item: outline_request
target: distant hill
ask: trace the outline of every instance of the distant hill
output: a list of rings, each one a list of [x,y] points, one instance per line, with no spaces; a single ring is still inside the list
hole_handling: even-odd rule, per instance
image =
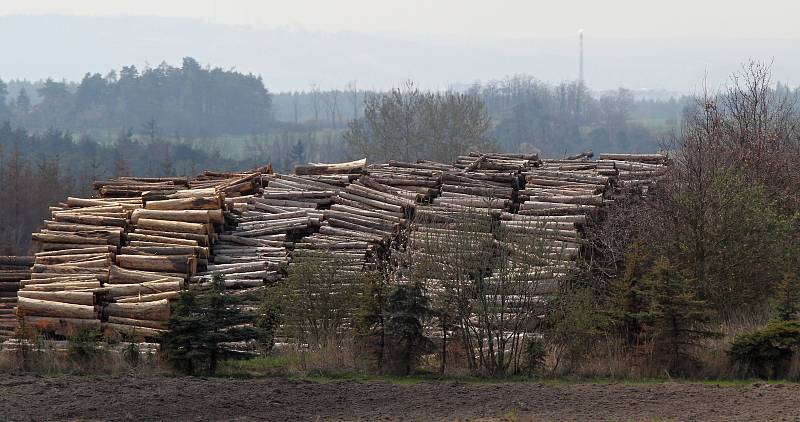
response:
[[[422,88],[446,88],[452,84],[467,84],[519,73],[531,74],[549,83],[577,78],[577,43],[575,39],[474,39],[350,33],[320,33],[212,24],[197,20],[141,16],[135,17],[77,17],[50,15],[0,17],[0,54],[3,64],[0,68],[0,79],[18,78],[37,79],[48,77],[79,80],[87,70],[118,69],[128,64],[157,66],[161,62],[177,63],[185,56],[196,57],[201,63],[261,74],[269,91],[302,90],[316,84],[323,88],[342,87],[349,81],[357,80],[360,87],[382,89],[397,85],[407,79],[414,79]],[[774,78],[794,86],[800,85],[800,57],[797,53],[797,40],[594,39],[586,33],[586,80],[591,89],[604,90],[624,86],[634,89],[659,89],[684,92],[698,90],[706,73],[712,86],[718,85],[748,57],[774,61]]]

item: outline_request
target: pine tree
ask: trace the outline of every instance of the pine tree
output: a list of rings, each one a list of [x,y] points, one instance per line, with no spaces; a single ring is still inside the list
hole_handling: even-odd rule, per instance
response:
[[[386,338],[385,322],[386,294],[387,287],[382,277],[375,275],[366,279],[365,297],[356,315],[356,336],[367,344],[367,349],[372,349],[376,362],[377,368],[382,368],[384,361]]]
[[[689,280],[685,277],[664,258],[660,258],[645,278],[644,283],[649,307],[640,314],[641,320],[650,327],[655,350],[655,356],[664,360],[668,370],[674,371],[684,369],[686,364],[693,363],[695,359],[691,353],[691,347],[697,345],[700,340],[717,335],[706,328],[712,316],[705,301],[698,300],[690,287]]]
[[[298,165],[305,164],[306,160],[305,155],[305,147],[301,141],[299,141],[294,145],[292,146],[291,151],[291,159],[294,164]]]
[[[31,101],[25,89],[21,88],[15,101],[15,107],[17,112],[21,115],[26,115],[30,112],[31,106]]]
[[[611,318],[616,321],[622,330],[629,346],[635,346],[638,342],[642,327],[641,315],[647,305],[642,288],[642,282],[646,272],[647,257],[640,243],[635,243],[625,257],[625,261],[623,277],[613,285],[613,307],[611,311]]]
[[[795,273],[791,272],[786,274],[777,289],[777,305],[776,303],[777,318],[784,321],[790,321],[798,318],[798,313],[800,313],[800,277]]]
[[[222,353],[220,343],[260,337],[260,332],[257,328],[241,327],[244,323],[251,322],[253,318],[234,306],[239,301],[236,297],[225,294],[224,275],[215,274],[209,291],[188,290],[181,294],[175,306],[173,314],[168,324],[169,330],[163,337],[163,344],[169,361],[175,370],[188,375],[214,374]]]
[[[433,348],[433,342],[423,333],[423,321],[431,312],[429,301],[423,294],[421,284],[416,282],[411,284],[396,286],[387,298],[385,327],[389,345],[391,349],[390,353],[397,365],[402,367],[405,375],[409,374],[413,368],[417,358],[422,354],[431,352]]]

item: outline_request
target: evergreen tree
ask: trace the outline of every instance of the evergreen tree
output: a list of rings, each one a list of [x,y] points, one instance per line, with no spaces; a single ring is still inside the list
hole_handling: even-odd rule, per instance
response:
[[[711,314],[705,301],[698,300],[690,287],[689,280],[670,264],[669,260],[661,257],[643,281],[649,306],[639,316],[651,331],[656,357],[664,360],[668,370],[678,370],[685,369],[686,365],[695,361],[690,349],[701,340],[717,334],[705,327],[710,322]]]
[[[300,165],[305,164],[306,160],[305,155],[305,148],[302,142],[298,140],[296,144],[292,147],[291,152],[291,158],[292,162],[296,165]]]
[[[620,327],[629,346],[636,346],[642,329],[641,315],[647,305],[642,288],[642,281],[646,274],[646,266],[647,257],[641,244],[635,243],[625,257],[625,261],[623,277],[612,286],[612,302],[611,317]]]
[[[7,86],[0,78],[0,123],[7,120],[12,116],[6,102],[6,98],[8,94]]]
[[[385,326],[391,356],[398,367],[402,367],[403,373],[407,375],[411,372],[418,357],[425,353],[430,353],[433,349],[433,342],[423,332],[423,321],[430,315],[431,311],[429,300],[424,296],[421,283],[415,281],[414,283],[396,286],[387,298]]]
[[[777,302],[776,304],[777,318],[784,321],[790,321],[798,318],[798,314],[800,311],[800,277],[795,273],[787,273],[784,278],[777,287]]]
[[[372,350],[375,357],[377,369],[383,367],[386,342],[385,320],[386,296],[386,291],[387,287],[382,277],[376,275],[372,277],[367,278],[366,294],[361,306],[356,315],[356,336],[365,343],[367,348]]]
[[[22,115],[27,115],[30,111],[31,105],[31,101],[29,97],[25,88],[21,88],[15,102],[15,107],[18,113]]]
[[[223,351],[219,343],[262,337],[259,329],[240,326],[245,323],[252,322],[253,318],[234,306],[239,301],[236,297],[225,294],[224,275],[215,274],[209,291],[190,290],[182,292],[177,302],[172,316],[168,323],[169,331],[163,336],[163,344],[168,360],[175,370],[188,375],[214,374]]]

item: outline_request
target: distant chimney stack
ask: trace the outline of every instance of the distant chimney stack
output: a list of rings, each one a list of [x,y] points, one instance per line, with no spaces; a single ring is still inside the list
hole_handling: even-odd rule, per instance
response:
[[[584,82],[584,69],[583,46],[583,29],[579,29],[579,81],[583,86]]]

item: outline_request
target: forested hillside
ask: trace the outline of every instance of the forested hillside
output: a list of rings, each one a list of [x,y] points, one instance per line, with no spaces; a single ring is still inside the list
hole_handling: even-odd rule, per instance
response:
[[[12,119],[17,125],[37,129],[55,128],[79,132],[92,130],[117,132],[122,128],[141,128],[150,121],[155,121],[167,133],[183,137],[260,133],[267,129],[270,121],[270,96],[260,77],[217,68],[203,67],[193,58],[187,57],[179,68],[163,63],[155,68],[147,68],[140,72],[134,65],[124,67],[118,72],[112,69],[104,76],[99,73],[87,73],[78,85],[50,80],[44,81],[36,91],[38,103],[33,104],[27,89],[21,87],[14,98],[6,98],[7,90],[4,85],[0,85],[0,97],[6,105],[4,110],[0,109],[0,119]]]

